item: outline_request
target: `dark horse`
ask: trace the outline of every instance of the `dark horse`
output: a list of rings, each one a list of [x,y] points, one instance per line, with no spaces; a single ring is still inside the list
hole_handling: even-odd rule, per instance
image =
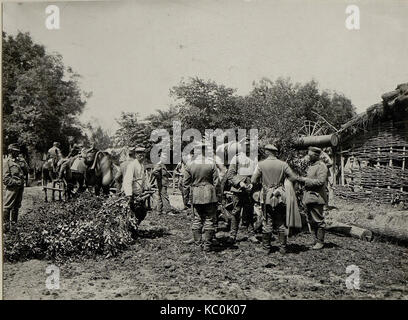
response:
[[[109,194],[111,185],[114,183],[114,167],[112,159],[108,152],[100,151],[94,149],[90,149],[85,152],[84,162],[87,167],[85,174],[85,182],[87,186],[94,186],[96,196],[99,195],[101,188],[104,194]]]

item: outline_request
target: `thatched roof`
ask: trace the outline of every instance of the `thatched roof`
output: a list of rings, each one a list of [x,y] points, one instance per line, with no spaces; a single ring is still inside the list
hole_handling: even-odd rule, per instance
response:
[[[342,125],[338,133],[343,141],[360,132],[367,129],[372,125],[379,122],[391,119],[395,119],[402,120],[408,116],[408,82],[397,86],[395,90],[381,95],[382,101],[371,106],[364,112],[356,116],[346,123]]]

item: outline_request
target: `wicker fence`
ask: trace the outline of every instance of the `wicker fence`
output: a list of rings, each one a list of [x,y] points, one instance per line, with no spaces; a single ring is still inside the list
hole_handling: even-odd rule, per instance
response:
[[[336,194],[341,197],[345,198],[360,199],[367,199],[374,198],[378,201],[385,203],[395,202],[396,200],[408,201],[408,120],[398,121],[391,121],[382,122],[371,127],[363,133],[355,136],[342,145],[342,150],[341,155],[343,165],[351,156],[357,164],[352,168],[347,170],[342,164],[342,177],[341,186],[336,187]]]

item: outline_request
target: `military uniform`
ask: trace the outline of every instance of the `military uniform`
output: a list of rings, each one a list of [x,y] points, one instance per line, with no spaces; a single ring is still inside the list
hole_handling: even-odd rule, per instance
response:
[[[147,213],[145,202],[136,202],[135,199],[143,192],[145,188],[146,178],[144,165],[136,159],[135,159],[128,164],[123,180],[122,188],[125,194],[129,199],[130,208],[135,215],[137,219],[137,223],[140,224],[143,220]]]
[[[269,252],[271,248],[271,244],[270,243],[273,229],[278,231],[279,241],[282,249],[285,250],[286,246],[286,212],[285,203],[284,180],[287,178],[294,182],[297,178],[296,174],[292,170],[287,163],[278,159],[274,155],[270,155],[264,160],[259,163],[251,179],[252,183],[256,184],[260,179],[262,183],[262,187],[260,197],[263,213],[263,225],[262,230],[263,234],[262,239],[262,246],[265,251]],[[272,151],[277,151],[276,147],[270,147]]]
[[[173,211],[171,207],[167,190],[169,185],[169,181],[170,175],[164,163],[158,163],[153,167],[152,175],[155,179],[158,190],[155,195],[157,203],[156,209],[160,215],[163,211],[163,210],[167,213]]]
[[[255,163],[243,153],[240,153],[232,158],[227,174],[227,179],[231,186],[230,192],[233,192],[233,208],[231,214],[231,226],[230,237],[232,241],[236,240],[237,233],[241,218],[241,210],[242,212],[242,220],[244,227],[248,228],[249,231],[253,231],[254,215],[254,205],[250,190],[241,186],[242,184],[249,185],[251,184],[251,177],[255,169]]]
[[[191,200],[193,215],[193,223],[192,227],[193,237],[196,244],[199,245],[203,236],[204,244],[203,249],[210,252],[212,240],[215,234],[216,211],[217,201],[216,189],[219,177],[216,165],[213,161],[202,156],[199,156],[186,166],[184,177],[184,185],[187,187],[191,187]]]
[[[186,164],[182,161],[180,161],[175,169],[176,174],[180,177],[179,178],[178,187],[182,195],[183,202],[184,208],[185,209],[189,207],[189,199],[190,189],[185,187],[183,182],[183,178]]]
[[[8,222],[17,223],[19,209],[21,205],[24,189],[25,177],[28,171],[28,166],[24,159],[11,155],[4,161],[3,166],[3,182],[5,187],[4,206],[4,222]],[[9,148],[9,150],[19,151],[18,147],[11,145]]]
[[[315,241],[322,246],[324,242],[325,226],[325,222],[323,214],[323,210],[324,206],[327,202],[327,189],[328,171],[327,167],[323,161],[319,160],[310,165],[307,171],[307,177],[301,179],[305,184],[305,191],[303,197],[303,202],[306,207],[307,215],[307,221],[312,228],[314,233]]]

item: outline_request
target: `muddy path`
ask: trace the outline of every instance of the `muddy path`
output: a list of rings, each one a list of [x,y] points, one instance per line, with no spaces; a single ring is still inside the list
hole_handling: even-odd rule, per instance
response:
[[[60,290],[47,290],[45,286],[47,276],[45,269],[53,262],[33,260],[25,262],[4,264],[4,299],[11,299],[385,299],[408,299],[408,248],[377,241],[367,243],[356,239],[327,234],[327,248],[321,251],[308,250],[311,234],[302,233],[290,238],[292,253],[283,256],[277,252],[266,256],[253,250],[260,245],[245,241],[239,242],[236,248],[226,248],[217,252],[204,253],[182,242],[191,237],[190,228],[191,218],[184,213],[176,216],[159,216],[150,212],[140,227],[140,237],[130,249],[113,258],[106,259],[102,257],[72,262],[58,263],[60,270]],[[351,275],[345,270],[352,265],[358,266],[360,275],[359,290],[346,288],[346,279]],[[179,195],[171,196],[171,203],[176,207],[180,207],[181,201]],[[33,195],[38,191],[30,191],[32,195],[27,197],[31,204],[41,200]]]

